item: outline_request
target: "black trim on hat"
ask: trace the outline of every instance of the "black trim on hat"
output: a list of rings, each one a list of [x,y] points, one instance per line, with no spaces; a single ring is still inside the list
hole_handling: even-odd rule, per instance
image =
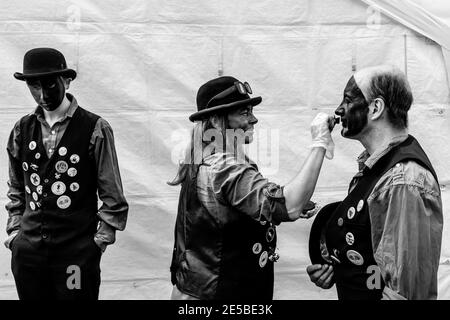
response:
[[[18,72],[14,73],[14,77],[18,80],[24,81],[27,79],[42,77],[53,75],[65,75],[73,80],[76,78],[77,74],[75,70],[71,69],[63,69],[65,70],[60,70],[48,72],[29,74],[25,74]]]
[[[189,120],[193,122],[196,121],[201,120],[212,114],[216,113],[219,111],[232,110],[239,107],[246,105],[250,105],[255,106],[261,103],[262,99],[262,97],[255,97],[253,98],[247,99],[227,104],[220,105],[201,110],[189,116]]]

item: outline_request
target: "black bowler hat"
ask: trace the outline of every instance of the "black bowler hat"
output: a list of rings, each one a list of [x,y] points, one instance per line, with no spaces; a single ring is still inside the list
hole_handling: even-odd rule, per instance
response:
[[[76,71],[72,69],[67,69],[66,61],[62,53],[55,49],[51,48],[37,48],[29,50],[25,55],[23,62],[23,73],[17,72],[13,74],[15,78],[23,81],[28,79],[52,75],[64,75],[73,80],[76,78]]]
[[[256,106],[261,103],[262,99],[261,97],[250,98],[249,94],[253,93],[247,81],[243,83],[231,76],[224,76],[209,81],[201,86],[198,91],[196,100],[198,111],[190,116],[188,120],[195,121],[200,120],[220,111],[225,111],[248,105]]]
[[[320,244],[322,235],[322,233],[333,213],[341,203],[341,201],[328,204],[321,209],[317,214],[311,228],[309,240],[309,254],[312,264],[327,264],[328,262],[322,257]]]

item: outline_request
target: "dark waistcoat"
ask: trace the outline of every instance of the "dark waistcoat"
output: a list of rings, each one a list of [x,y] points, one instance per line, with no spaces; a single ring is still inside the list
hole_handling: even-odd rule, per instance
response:
[[[194,170],[186,178],[181,188],[175,232],[175,241],[171,267],[172,283],[178,287],[182,292],[201,299],[259,299],[268,300],[272,299],[274,278],[273,267],[273,261],[277,259],[275,254],[276,242],[276,235],[275,226],[267,221],[257,221],[249,217],[246,213],[238,211],[229,206],[225,212],[219,212],[219,217],[213,217],[202,204],[197,195],[197,188],[196,177],[198,170]]]
[[[21,137],[21,158],[24,177],[26,207],[21,222],[21,236],[28,240],[35,247],[47,244],[50,248],[64,245],[84,236],[91,236],[95,234],[98,220],[97,215],[97,178],[95,161],[88,154],[90,139],[99,116],[78,107],[75,112],[61,140],[50,158],[48,158],[42,141],[41,125],[34,114],[23,117],[20,123]]]
[[[394,148],[384,156],[370,169],[366,167],[354,188],[332,214],[325,228],[325,239],[328,252],[335,263],[334,270],[337,290],[339,299],[355,299],[374,300],[381,299],[384,285],[381,275],[374,258],[369,211],[367,200],[377,182],[385,173],[397,163],[408,160],[414,161],[426,168],[432,173],[437,181],[437,176],[427,156],[415,138],[410,135],[404,142]],[[376,214],[384,214],[382,211]]]

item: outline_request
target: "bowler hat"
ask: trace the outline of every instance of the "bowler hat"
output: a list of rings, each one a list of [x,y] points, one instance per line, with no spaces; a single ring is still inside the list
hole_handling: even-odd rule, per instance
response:
[[[323,264],[328,263],[323,257],[322,255],[320,241],[321,243],[322,234],[327,224],[333,213],[342,202],[335,202],[326,205],[318,212],[312,225],[310,233],[309,242],[309,254],[312,264]]]
[[[262,99],[261,96],[250,98],[249,93],[252,93],[248,83],[243,83],[231,76],[223,76],[209,81],[204,84],[199,88],[196,99],[198,111],[189,117],[190,121],[195,121],[203,119],[215,113],[219,112],[228,111],[242,106],[249,105],[255,106],[261,103]]]
[[[23,81],[27,79],[53,75],[64,75],[73,80],[76,78],[76,71],[72,69],[67,69],[66,61],[62,53],[55,49],[51,48],[35,48],[30,50],[25,54],[23,62],[23,73],[17,72],[13,74],[15,78]]]

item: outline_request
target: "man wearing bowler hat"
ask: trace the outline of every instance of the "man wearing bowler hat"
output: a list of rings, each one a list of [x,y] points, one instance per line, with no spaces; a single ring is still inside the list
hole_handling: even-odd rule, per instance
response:
[[[437,275],[441,245],[443,220],[441,195],[437,176],[429,159],[417,140],[408,133],[408,114],[413,98],[407,78],[403,72],[392,66],[377,66],[360,70],[351,77],[345,88],[343,101],[335,112],[342,120],[342,137],[359,140],[366,150],[358,157],[359,171],[351,181],[348,195],[343,201],[327,205],[318,214],[312,226],[310,238],[310,254],[313,265],[306,268],[310,278],[317,286],[328,289],[336,284],[339,299],[349,300],[362,299],[367,300],[390,299],[437,299]]]
[[[311,124],[312,141],[311,148],[302,168],[288,184],[281,186],[268,180],[262,176],[257,167],[243,152],[244,145],[252,142],[254,127],[258,121],[253,110],[262,101],[261,97],[249,97],[253,93],[249,84],[227,75],[209,81],[200,87],[197,94],[197,111],[188,118],[195,123],[190,144],[186,156],[172,185],[181,184],[171,271],[173,288],[172,299],[256,299],[271,300],[273,296],[274,264],[279,257],[276,247],[276,226],[282,222],[310,217],[315,211],[306,208],[315,187],[325,154],[331,158],[334,146],[330,132],[330,117],[323,113],[318,114]]]
[[[6,206],[9,216],[7,224],[8,237],[4,243],[12,252],[12,269],[19,298],[26,300],[37,299],[70,300],[78,299],[89,300],[98,300],[100,281],[100,258],[107,245],[114,243],[116,230],[124,230],[127,218],[128,205],[124,197],[115,149],[112,129],[105,120],[79,106],[74,96],[65,92],[77,75],[75,71],[68,68],[63,54],[53,48],[35,48],[25,53],[22,73],[16,72],[13,77],[25,82],[37,105],[33,112],[21,118],[15,125],[10,135],[7,147],[9,162],[8,202]],[[97,193],[103,203],[99,210]]]

